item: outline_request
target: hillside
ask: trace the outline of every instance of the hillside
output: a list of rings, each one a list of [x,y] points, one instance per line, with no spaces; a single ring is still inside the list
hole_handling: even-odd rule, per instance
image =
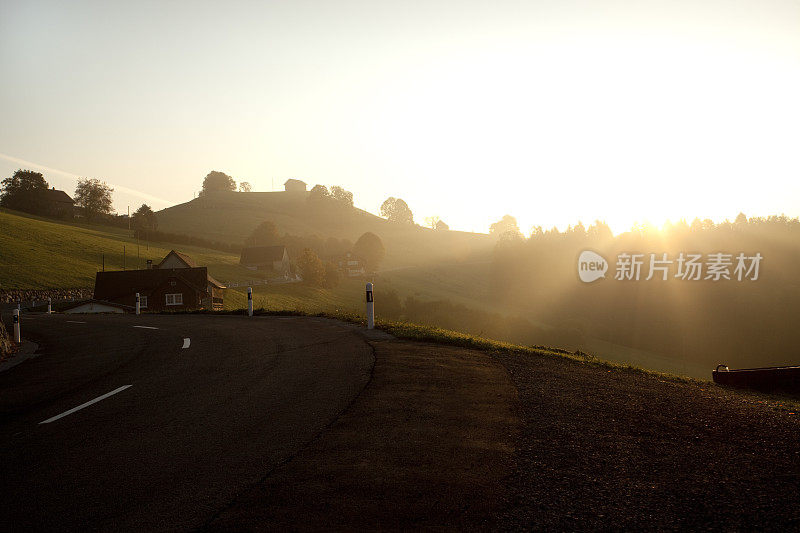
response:
[[[47,219],[3,209],[0,214],[0,288],[45,288],[90,287],[94,284],[95,273],[102,268],[104,255],[107,270],[123,269],[123,264],[129,269],[144,268],[147,258],[158,262],[172,249],[180,250],[195,258],[200,265],[207,266],[211,275],[223,280],[234,279],[246,279],[249,271],[238,266],[239,256],[228,253],[180,244],[137,242],[127,230],[120,228],[69,223]]]
[[[280,232],[298,236],[317,235],[323,238],[347,239],[354,243],[364,232],[370,231],[378,235],[383,241],[387,251],[384,268],[402,267],[446,260],[458,260],[486,256],[492,249],[494,242],[488,235],[454,231],[435,231],[417,226],[393,224],[368,212],[355,208],[348,209],[322,203],[307,202],[308,193],[270,192],[217,192],[157,212],[159,229],[166,232],[196,236],[214,241],[241,244],[258,224],[266,220],[272,221]]]

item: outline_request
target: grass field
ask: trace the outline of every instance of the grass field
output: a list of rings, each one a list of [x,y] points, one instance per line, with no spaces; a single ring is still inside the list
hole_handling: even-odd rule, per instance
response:
[[[194,258],[199,265],[207,266],[211,275],[221,280],[247,279],[251,272],[238,266],[239,256],[208,249],[168,243],[153,243],[137,242],[126,229],[60,222],[7,210],[0,210],[0,287],[33,289],[40,288],[92,287],[96,272],[102,268],[104,256],[106,270],[144,268],[147,258],[158,263],[172,248],[184,252]]]
[[[239,256],[224,252],[179,244],[163,243],[137,243],[127,230],[119,228],[60,222],[8,210],[0,210],[0,287],[29,289],[93,287],[96,272],[102,268],[103,255],[106,270],[120,270],[124,265],[129,269],[144,268],[147,258],[157,263],[172,249],[186,253],[200,265],[208,267],[210,275],[223,282],[246,282],[254,278],[254,272],[238,266]],[[256,306],[268,309],[294,309],[304,311],[355,312],[363,300],[364,284],[363,280],[345,279],[337,288],[329,290],[313,288],[302,284],[254,285],[254,301]],[[246,307],[246,287],[227,289],[225,295],[226,310]]]

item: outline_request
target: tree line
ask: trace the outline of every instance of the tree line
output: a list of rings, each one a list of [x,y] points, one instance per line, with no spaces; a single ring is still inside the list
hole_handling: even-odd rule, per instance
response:
[[[317,287],[330,288],[336,287],[342,278],[338,262],[349,252],[364,263],[366,272],[373,272],[378,269],[385,255],[385,248],[380,238],[372,232],[364,232],[354,244],[347,239],[338,239],[331,237],[324,239],[316,235],[299,236],[286,233],[280,234],[276,225],[271,221],[263,221],[251,233],[245,241],[245,246],[285,246],[290,257],[295,258],[295,267],[307,284]]]
[[[566,231],[534,229],[527,238],[511,229],[500,235],[494,251],[492,281],[496,298],[528,310],[530,319],[564,329],[578,330],[583,338],[593,338],[652,352],[695,367],[710,368],[721,362],[738,366],[768,366],[798,362],[796,347],[800,341],[800,332],[794,323],[800,314],[800,285],[796,273],[800,258],[800,220],[783,216],[751,217],[740,214],[735,220],[716,223],[708,219],[670,224],[661,229],[641,225],[615,237],[605,223],[597,222],[587,227],[579,223]],[[660,275],[648,280],[615,279],[615,262],[623,254],[641,254],[646,262],[651,256],[675,260],[683,254],[709,256],[718,253],[734,258],[739,254],[763,256],[758,279],[701,279],[688,281],[678,276],[676,264],[664,278]],[[606,259],[610,265],[605,279],[583,284],[578,277],[578,258],[583,250],[592,250]]]

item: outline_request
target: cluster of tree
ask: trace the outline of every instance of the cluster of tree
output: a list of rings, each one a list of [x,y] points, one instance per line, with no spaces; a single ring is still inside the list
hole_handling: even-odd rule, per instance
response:
[[[317,184],[311,189],[307,198],[307,202],[317,207],[328,207],[351,208],[354,206],[353,193],[339,186],[331,186],[330,191],[326,186]]]
[[[380,238],[375,234],[371,232],[365,232],[358,239],[352,249],[354,255],[364,261],[367,273],[373,273],[377,271],[385,256],[385,248]]]
[[[144,232],[157,230],[158,224],[157,217],[148,204],[142,204],[133,214],[131,217],[131,227],[136,231],[142,231]]]
[[[327,259],[323,261],[318,253],[311,248],[304,248],[297,262],[298,268],[305,282],[317,287],[331,288],[338,285],[342,276],[337,262],[347,251],[351,251],[353,255],[364,262],[366,272],[371,273],[377,270],[385,255],[385,248],[380,238],[372,232],[365,232],[351,248],[343,251],[342,247],[338,247],[335,253],[326,255]],[[339,241],[343,245],[346,241]]]
[[[94,221],[103,216],[111,215],[113,211],[111,194],[114,190],[105,183],[97,179],[85,178],[87,179],[79,179],[75,192],[74,198],[76,206],[82,209],[87,220]]]
[[[237,190],[237,185],[235,181],[231,176],[219,171],[210,171],[205,177],[202,184],[202,188],[199,194],[201,196],[215,192],[232,192]]]
[[[2,180],[2,196],[0,196],[0,204],[4,207],[31,213],[38,214],[42,209],[43,192],[48,190],[49,186],[41,173],[28,170],[19,169],[10,177]]]
[[[390,197],[385,200],[381,206],[380,211],[381,216],[385,218],[390,222],[400,224],[414,225],[413,213],[405,201],[400,198]]]
[[[304,249],[309,248],[321,257],[332,258],[343,254],[352,249],[353,243],[346,239],[338,239],[331,237],[324,239],[316,235],[299,236],[286,233],[280,234],[276,225],[271,221],[264,221],[257,226],[246,239],[245,246],[267,246],[282,245],[287,247],[290,257],[298,257]]]
[[[800,220],[779,216],[748,219],[743,213],[734,220],[716,224],[710,220],[682,221],[659,229],[642,225],[615,237],[607,225],[599,221],[587,228],[580,223],[563,232],[535,227],[529,238],[500,239],[495,248],[493,267],[496,296],[509,303],[530,309],[532,320],[550,324],[569,324],[585,336],[649,351],[691,368],[710,368],[720,362],[740,366],[759,366],[796,363],[796,347],[800,341],[800,332],[793,323],[800,312],[800,286],[795,277],[796,265],[800,263]],[[738,253],[763,256],[758,279],[738,281],[730,268],[731,279],[716,281],[709,279],[685,280],[677,276],[677,259],[681,253],[700,253],[706,261],[709,254],[720,253],[731,254],[733,263]],[[581,252],[588,249],[597,252],[609,262],[606,279],[587,284],[578,280],[577,261]],[[643,253],[642,274],[639,281],[615,279],[618,257],[625,254]],[[659,260],[666,254],[669,270],[665,281],[660,274],[646,281],[651,255]]]
[[[368,273],[377,270],[385,255],[385,250],[381,239],[369,231],[360,236],[355,244],[346,239],[338,239],[331,237],[324,239],[316,235],[300,236],[285,233],[281,235],[273,221],[264,221],[255,228],[245,241],[245,246],[269,246],[282,245],[286,247],[290,257],[297,258],[297,266],[306,282],[314,286],[325,287],[335,286],[339,282],[338,261],[348,252],[363,260]]]
[[[516,239],[522,237],[522,233],[519,228],[516,218],[510,215],[506,214],[498,221],[490,225],[490,235],[503,239]]]
[[[331,261],[323,261],[311,248],[305,248],[297,259],[297,267],[303,279],[304,283],[315,287],[328,288],[334,288],[341,282],[341,276],[338,266]]]
[[[54,201],[47,197],[49,185],[41,173],[28,170],[18,169],[11,177],[1,180],[2,192],[0,196],[0,205],[7,208],[48,216],[58,216],[71,219],[75,214],[71,210],[63,211],[54,210]],[[79,179],[73,198],[79,214],[83,215],[90,222],[108,218],[113,214],[112,201],[112,195],[113,189],[105,183],[97,179]]]

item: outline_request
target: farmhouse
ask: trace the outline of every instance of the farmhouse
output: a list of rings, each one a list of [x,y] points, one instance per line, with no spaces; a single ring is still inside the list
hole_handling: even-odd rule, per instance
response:
[[[286,192],[306,192],[307,184],[303,181],[295,179],[288,179],[284,184]]]
[[[55,218],[70,219],[74,217],[74,201],[65,191],[52,188],[38,191],[36,193],[35,203],[36,207],[34,211],[38,214]]]
[[[247,247],[242,250],[240,261],[241,265],[251,270],[273,270],[282,274],[288,274],[290,271],[290,261],[286,247],[280,246],[265,246]]]
[[[348,252],[338,260],[338,265],[340,270],[345,273],[346,276],[351,277],[365,276],[365,264],[363,260],[349,252]]]
[[[140,305],[143,310],[157,311],[170,309],[179,310],[200,309],[221,310],[223,306],[223,285],[207,274],[207,267],[198,267],[190,257],[173,250],[156,266],[150,269],[101,272],[96,273],[94,299],[107,302],[135,307],[136,293],[140,294]]]
[[[172,250],[171,250],[155,268],[163,269],[168,268],[195,268],[198,266],[192,258],[182,253]]]

